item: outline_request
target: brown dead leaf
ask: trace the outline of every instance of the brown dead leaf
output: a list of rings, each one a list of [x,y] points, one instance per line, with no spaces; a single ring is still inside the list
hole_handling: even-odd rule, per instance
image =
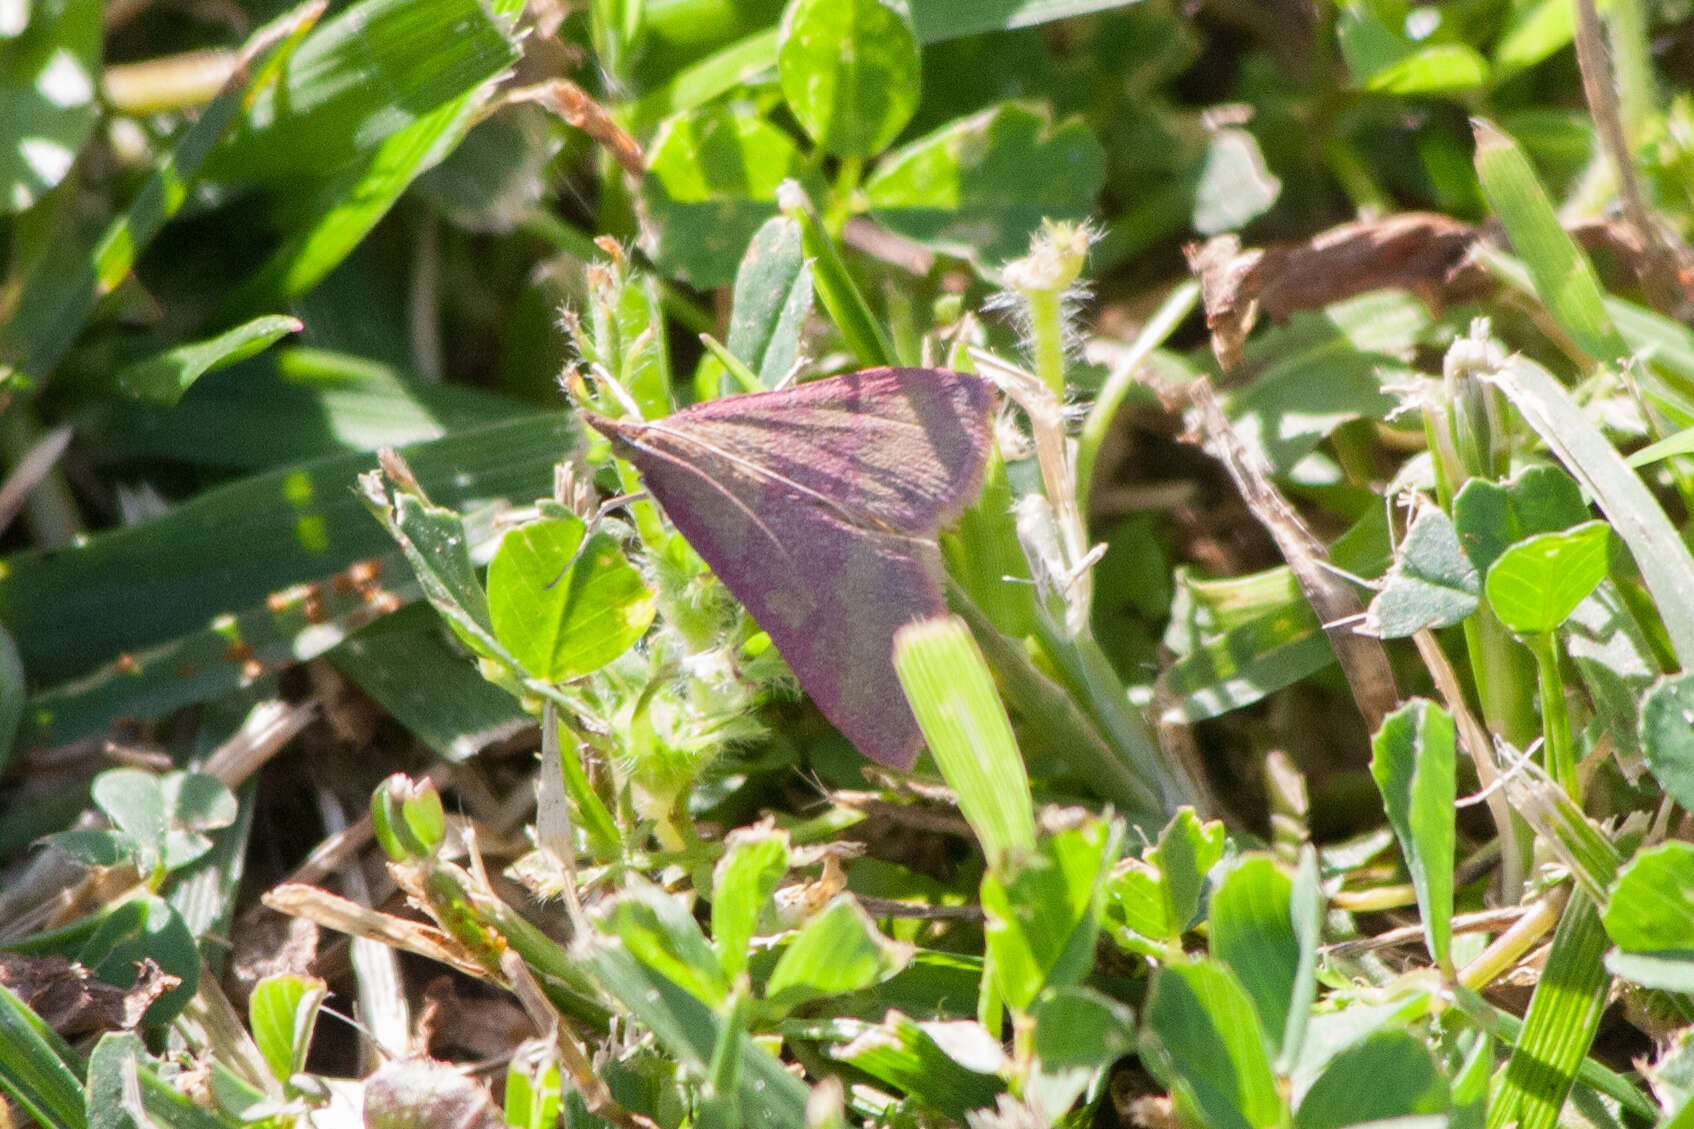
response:
[[[1192,271],[1199,277],[1215,354],[1225,372],[1240,364],[1243,342],[1260,313],[1279,322],[1299,310],[1314,310],[1355,295],[1383,288],[1400,288],[1415,294],[1434,310],[1477,296],[1493,288],[1492,276],[1467,256],[1480,231],[1473,225],[1432,213],[1407,213],[1376,220],[1340,225],[1303,242],[1243,250],[1237,237],[1227,234],[1185,249]]]
[[[1305,241],[1244,250],[1236,236],[1222,235],[1185,249],[1191,270],[1199,278],[1215,355],[1225,373],[1240,364],[1244,340],[1261,314],[1278,323],[1297,311],[1312,310],[1376,289],[1399,288],[1416,295],[1434,312],[1487,294],[1497,286],[1493,275],[1469,253],[1477,241],[1500,242],[1503,238],[1496,225],[1477,226],[1434,213],[1407,213],[1336,226]],[[1662,311],[1679,318],[1694,299],[1694,255],[1685,244],[1657,247],[1629,222],[1605,218],[1571,225],[1568,233],[1585,251],[1602,253],[1651,294]]]
[[[134,1029],[152,1002],[181,983],[180,978],[165,972],[149,958],[141,961],[134,986],[122,989],[95,979],[90,969],[60,956],[39,957],[0,951],[0,983],[13,992],[47,1024],[62,1036],[74,1037],[97,1032]]]

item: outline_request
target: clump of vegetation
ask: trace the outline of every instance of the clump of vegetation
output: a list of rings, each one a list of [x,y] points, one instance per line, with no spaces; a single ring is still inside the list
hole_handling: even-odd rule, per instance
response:
[[[10,1118],[66,1128],[328,1125],[1171,1125],[1321,1129],[1358,1124],[1680,1126],[1692,1118],[1688,1033],[1694,1016],[1694,554],[1694,329],[1688,15],[1683,0],[1186,5],[1108,0],[371,0],[235,6],[0,0],[0,529],[0,907],[0,1083]]]

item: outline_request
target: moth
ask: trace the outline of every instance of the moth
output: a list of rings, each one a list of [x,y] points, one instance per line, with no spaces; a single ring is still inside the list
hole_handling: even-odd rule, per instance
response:
[[[647,488],[684,536],[766,632],[820,710],[862,753],[885,765],[908,769],[922,747],[922,736],[892,667],[893,633],[909,621],[944,614],[943,567],[936,536],[981,492],[990,448],[995,391],[979,377],[940,369],[879,367],[784,389],[717,399],[680,410],[661,420],[613,419],[585,412],[584,420],[610,439],[616,453],[636,466]]]

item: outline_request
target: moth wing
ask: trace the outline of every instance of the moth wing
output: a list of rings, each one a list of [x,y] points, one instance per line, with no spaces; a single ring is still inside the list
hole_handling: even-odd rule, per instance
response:
[[[908,768],[922,746],[922,736],[892,666],[893,635],[907,621],[943,614],[942,566],[935,539],[864,528],[806,493],[751,472],[741,464],[678,442],[675,437],[649,432],[629,455],[676,526],[771,638],[801,684],[829,720],[866,756],[893,767]]]
[[[939,369],[885,368],[853,373],[777,391],[723,398],[685,409],[660,422],[665,429],[686,435],[718,453],[747,459],[774,479],[788,482],[868,526],[928,536],[957,516],[981,489],[989,447],[994,389],[979,377]]]

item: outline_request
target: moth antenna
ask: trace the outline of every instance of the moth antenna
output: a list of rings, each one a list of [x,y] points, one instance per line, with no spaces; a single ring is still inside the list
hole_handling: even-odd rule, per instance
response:
[[[638,403],[627,389],[622,384],[603,364],[596,362],[590,366],[590,372],[595,382],[610,392],[623,410],[624,415],[640,420],[645,417]]]
[[[649,496],[646,491],[637,491],[631,493],[621,494],[602,502],[585,524],[583,536],[569,559],[552,580],[544,586],[545,590],[552,590],[582,557],[591,539],[598,530],[599,525],[614,509]]]

